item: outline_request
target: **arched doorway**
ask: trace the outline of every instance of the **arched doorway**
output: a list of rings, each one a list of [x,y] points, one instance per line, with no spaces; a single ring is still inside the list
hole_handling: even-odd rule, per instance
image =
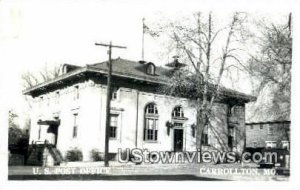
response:
[[[184,116],[183,108],[181,106],[177,106],[173,109],[172,113],[173,131],[173,149],[175,152],[179,152],[183,151],[184,145],[184,122],[186,119]]]

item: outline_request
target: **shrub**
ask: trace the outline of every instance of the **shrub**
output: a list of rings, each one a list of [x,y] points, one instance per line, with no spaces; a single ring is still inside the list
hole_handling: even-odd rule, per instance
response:
[[[97,149],[93,149],[92,151],[91,149],[91,156],[93,161],[104,161],[104,157],[103,153],[99,152]]]
[[[81,150],[75,149],[71,150],[68,150],[66,156],[66,160],[69,161],[82,161],[83,157]]]
[[[100,150],[94,149],[92,150],[91,150],[90,154],[93,161],[102,161],[106,160],[104,158],[104,153],[99,151]],[[108,159],[111,161],[115,161],[116,159],[116,153],[109,153],[108,155]]]

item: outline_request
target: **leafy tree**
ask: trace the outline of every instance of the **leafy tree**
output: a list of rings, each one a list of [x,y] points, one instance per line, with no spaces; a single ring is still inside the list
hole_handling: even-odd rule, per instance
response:
[[[19,127],[15,122],[15,120],[18,116],[18,115],[14,113],[14,112],[10,110],[9,113],[9,130],[8,143],[9,145],[13,144],[17,144],[19,140],[22,136],[22,131]]]
[[[11,110],[9,112],[9,129],[8,134],[9,132],[8,139],[8,148],[12,151],[16,153],[24,154],[24,155],[26,154],[29,141],[29,138],[28,129],[26,128],[22,130],[16,123],[15,120],[19,116],[16,114]]]
[[[258,51],[253,55],[249,61],[249,71],[256,81],[254,86],[255,88],[255,92],[259,98],[257,102],[249,107],[252,113],[249,118],[251,120],[265,121],[266,120],[289,120],[290,112],[291,81],[292,51],[292,19],[291,14],[286,18],[286,23],[280,24],[273,24],[275,23],[268,24],[265,22],[257,24],[262,36],[256,39],[256,44],[258,44]]]

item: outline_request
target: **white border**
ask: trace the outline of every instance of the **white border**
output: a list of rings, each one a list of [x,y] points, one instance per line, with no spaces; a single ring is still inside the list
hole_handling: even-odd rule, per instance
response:
[[[156,0],[152,1],[139,0],[114,0],[115,5],[126,3],[131,3],[133,9],[146,6],[148,9],[152,9],[197,10],[231,11],[233,10],[246,11],[268,11],[272,12],[276,11],[280,12],[293,11],[294,34],[293,45],[292,93],[292,100],[291,149],[292,158],[291,163],[291,176],[289,182],[244,182],[240,181],[230,182],[216,182],[194,181],[177,181],[179,182],[159,181],[138,182],[136,181],[7,181],[7,118],[6,109],[8,105],[2,97],[3,93],[9,91],[12,86],[7,89],[3,89],[1,85],[0,116],[0,189],[51,189],[65,189],[98,188],[123,189],[169,189],[173,188],[178,189],[209,189],[213,188],[224,189],[241,189],[245,190],[262,189],[300,189],[299,176],[300,167],[299,166],[299,152],[298,148],[300,131],[299,130],[300,123],[297,119],[300,112],[300,83],[300,75],[298,74],[300,70],[298,62],[300,61],[298,52],[300,52],[299,43],[299,33],[300,35],[299,22],[300,18],[297,12],[299,7],[299,1],[295,0],[205,0],[191,1],[170,0],[160,1]],[[1,70],[5,71],[5,63],[1,63]],[[12,3],[19,1],[11,1]]]

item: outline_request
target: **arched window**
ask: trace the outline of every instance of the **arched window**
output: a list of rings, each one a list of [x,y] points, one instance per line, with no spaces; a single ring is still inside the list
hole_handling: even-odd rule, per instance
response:
[[[182,128],[184,123],[183,120],[185,119],[184,116],[183,108],[181,106],[177,106],[173,109],[172,114],[172,118],[174,127],[177,127]]]
[[[156,68],[154,64],[150,62],[149,62],[146,67],[146,73],[150,75],[155,75],[155,70]]]
[[[157,107],[155,103],[149,103],[145,108],[145,119],[144,136],[144,140],[147,141],[157,141],[158,131],[158,112]]]
[[[173,109],[172,116],[172,117],[179,118],[183,118],[184,117],[184,113],[182,107],[181,106],[177,106]]]
[[[147,105],[145,109],[145,113],[148,114],[156,114],[157,115],[158,114],[157,107],[155,103],[151,103]]]

